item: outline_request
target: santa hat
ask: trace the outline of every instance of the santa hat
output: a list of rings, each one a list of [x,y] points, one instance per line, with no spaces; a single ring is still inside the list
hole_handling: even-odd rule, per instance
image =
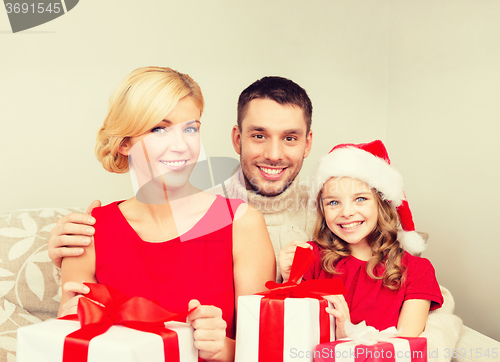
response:
[[[421,253],[425,248],[425,240],[416,232],[411,212],[403,190],[403,178],[390,164],[390,160],[386,149],[382,141],[376,140],[370,143],[358,144],[341,144],[336,146],[326,155],[320,159],[314,175],[315,187],[311,189],[316,195],[322,188],[325,182],[334,177],[348,177],[357,179],[364,182],[381,193],[384,200],[388,200],[395,207],[399,217],[402,229],[398,236],[402,246],[406,251],[412,254]]]

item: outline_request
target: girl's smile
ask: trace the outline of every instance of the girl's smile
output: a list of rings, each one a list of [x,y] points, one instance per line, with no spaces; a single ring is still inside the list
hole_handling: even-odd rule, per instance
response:
[[[368,246],[367,236],[373,231],[377,224],[378,216],[378,206],[373,192],[367,184],[361,181],[347,177],[340,178],[332,178],[327,181],[323,187],[322,196],[322,200],[326,223],[329,229],[339,238],[350,244],[351,251]]]
[[[362,225],[364,221],[360,221],[358,222],[354,222],[342,224],[338,224],[342,229],[349,230],[345,232],[352,232],[356,231],[358,227]]]

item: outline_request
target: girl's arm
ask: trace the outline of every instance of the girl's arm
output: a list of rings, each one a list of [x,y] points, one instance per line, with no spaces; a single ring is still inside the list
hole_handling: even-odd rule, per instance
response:
[[[84,247],[84,253],[82,256],[69,258],[64,258],[62,262],[61,271],[63,291],[59,308],[58,317],[76,313],[76,309],[78,304],[78,298],[82,295],[88,293],[88,287],[82,284],[84,282],[89,282],[96,283],[97,281],[95,277],[95,252],[93,240],[89,246]]]
[[[404,302],[402,307],[398,321],[397,329],[402,331],[401,336],[408,337],[418,337],[424,330],[430,307],[431,301],[427,300],[419,299],[409,299]]]
[[[233,265],[235,296],[235,307],[239,296],[253,294],[265,290],[265,282],[275,279],[276,262],[272,246],[264,219],[260,212],[246,204],[242,204],[236,211],[233,226]],[[220,309],[210,306],[199,306],[190,317],[191,323],[195,329],[195,346],[200,349],[200,357],[209,361],[234,361],[235,341],[225,337],[226,324],[222,318]],[[196,301],[190,301],[190,309],[200,303]],[[196,326],[202,327],[197,330]]]

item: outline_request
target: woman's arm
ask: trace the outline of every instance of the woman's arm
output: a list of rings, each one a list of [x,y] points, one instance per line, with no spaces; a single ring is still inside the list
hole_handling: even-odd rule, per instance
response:
[[[402,307],[398,321],[397,329],[403,332],[402,333],[401,336],[408,337],[418,337],[424,330],[430,307],[430,301],[421,299],[409,299],[404,302]]]
[[[236,306],[238,297],[244,295],[251,295],[265,290],[265,283],[270,280],[275,280],[276,262],[272,244],[267,229],[264,219],[261,213],[247,204],[242,204],[238,209],[235,215],[235,221],[233,225],[233,264]],[[239,218],[237,217],[243,213]]]
[[[97,282],[95,275],[95,254],[94,243],[92,239],[91,245],[84,247],[84,254],[78,257],[66,258],[63,259],[61,269],[63,291],[59,308],[58,317],[64,316],[64,315],[76,313],[76,309],[78,304],[78,298],[82,295],[88,293],[88,287],[82,284],[84,282]]]

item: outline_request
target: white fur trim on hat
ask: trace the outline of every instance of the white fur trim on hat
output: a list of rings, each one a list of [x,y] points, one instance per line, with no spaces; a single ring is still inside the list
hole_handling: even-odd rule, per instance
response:
[[[402,246],[404,250],[413,255],[418,255],[424,251],[426,247],[425,240],[415,231],[404,231],[402,230],[398,232],[398,239]]]
[[[368,152],[355,147],[347,147],[334,150],[320,159],[314,175],[314,186],[311,191],[315,194],[314,199],[325,183],[332,177],[351,177],[363,181],[383,194],[383,199],[391,201],[394,207],[398,207],[402,202],[405,197],[403,189],[403,179],[401,175],[384,160]],[[363,165],[362,169],[359,164]]]

